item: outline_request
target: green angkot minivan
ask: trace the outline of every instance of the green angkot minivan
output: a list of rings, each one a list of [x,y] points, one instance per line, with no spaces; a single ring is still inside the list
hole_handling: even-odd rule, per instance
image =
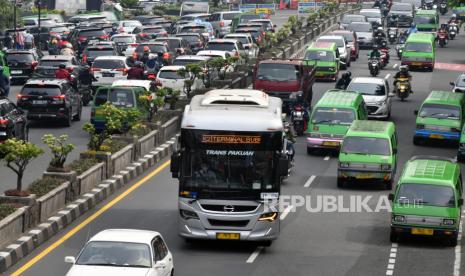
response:
[[[342,142],[339,154],[338,176],[337,183],[338,187],[343,187],[351,181],[369,181],[373,183],[382,183],[384,188],[390,190],[392,189],[392,184],[396,171],[398,149],[395,125],[391,122],[379,121],[357,120],[352,123]]]
[[[415,110],[416,120],[416,128],[413,140],[414,145],[419,145],[426,140],[439,141],[447,140],[452,142],[456,142],[460,141],[461,131],[464,121],[464,111],[463,107],[465,102],[465,96],[461,93],[455,93],[448,91],[432,91],[422,104],[420,110]]]
[[[313,66],[315,69],[315,76],[317,80],[323,80],[328,79],[334,81],[336,81],[338,78],[340,67],[339,52],[336,43],[330,42],[314,42],[307,48],[305,52],[304,59],[305,65]]]
[[[426,236],[433,237],[445,237],[449,241],[451,246],[456,246],[461,216],[461,209],[463,204],[462,193],[462,177],[460,167],[453,159],[435,156],[414,156],[406,164],[396,187],[395,193],[389,195],[389,199],[393,201],[392,205],[390,242],[397,242],[400,235]]]
[[[409,35],[404,46],[401,58],[401,65],[408,65],[412,69],[427,69],[430,71],[434,70],[435,61],[436,45],[435,37],[433,34],[425,33],[414,33]]]
[[[308,126],[307,135],[307,153],[312,154],[315,150],[322,149],[334,149],[338,150],[342,141],[350,126],[354,120],[366,120],[368,117],[367,109],[361,94],[353,91],[335,90],[328,90],[317,103],[312,110]]]

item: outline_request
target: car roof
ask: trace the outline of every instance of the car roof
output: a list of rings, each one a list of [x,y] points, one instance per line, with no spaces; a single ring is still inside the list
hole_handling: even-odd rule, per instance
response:
[[[202,35],[198,33],[186,32],[184,32],[182,33],[175,34],[176,37],[187,36],[196,36],[200,37]]]
[[[425,100],[424,103],[430,103],[443,104],[461,106],[464,101],[465,97],[462,93],[455,93],[448,91],[432,91],[429,95]]]
[[[125,62],[126,62],[127,58],[128,57],[122,56],[99,56],[94,60],[121,60]]]
[[[386,121],[364,120],[356,120],[352,122],[352,123],[346,135],[347,136],[371,137],[380,138],[390,138],[392,134],[393,134],[395,130],[395,126],[393,122]]]
[[[334,90],[328,90],[317,103],[317,107],[331,107],[340,108],[349,107],[353,107],[357,101],[362,101],[363,99],[362,95],[356,92],[350,91],[338,90],[332,89]]]
[[[228,33],[230,34],[226,34],[223,38],[227,39],[225,38],[229,37],[251,37],[251,34],[247,33]]]
[[[332,42],[328,42],[316,41],[318,42],[314,42],[306,49],[309,50],[333,50],[333,48],[337,47],[336,43]]]
[[[55,79],[49,78],[51,79],[45,78],[41,78],[43,79],[29,79],[26,83],[25,85],[61,85],[68,82],[66,81],[68,80],[60,79]]]
[[[318,36],[317,41],[321,39],[340,39],[344,40],[344,37],[341,35],[324,35],[319,37]]]
[[[277,59],[272,58],[274,59],[268,59],[259,61],[259,65],[262,64],[266,64],[264,63],[271,64],[285,64],[298,65],[302,64],[302,60],[290,59]]]
[[[380,9],[376,8],[364,8],[366,9],[361,9],[360,12],[374,12],[381,13]]]
[[[181,55],[175,58],[177,59],[174,60],[208,60],[212,58],[208,56],[191,55]]]
[[[374,77],[356,77],[350,82],[357,83],[364,83],[381,84],[385,85],[385,80],[384,78]]]
[[[164,66],[158,71],[177,71],[181,69],[184,69],[185,67],[186,66],[170,65],[168,66]]]
[[[142,243],[146,244],[150,244],[155,237],[160,235],[160,233],[154,231],[131,229],[107,229],[98,233],[92,237],[89,241],[106,241],[125,242]]]
[[[72,60],[74,57],[75,56],[63,55],[46,55],[41,58],[41,60]]]
[[[111,38],[118,37],[134,37],[135,39],[136,35],[137,34],[129,34],[125,33],[121,33],[119,34],[115,34],[111,36]]]
[[[235,39],[210,39],[212,40],[208,41],[208,44],[213,43],[233,43],[233,44],[237,43],[237,40]]]
[[[436,156],[414,156],[405,165],[399,184],[406,183],[431,184],[434,185],[455,186],[455,180],[460,172],[459,165],[453,160],[448,158]]]
[[[210,50],[202,50],[198,52],[197,55],[214,55],[223,56],[223,57],[227,54],[229,54],[229,51]]]
[[[142,87],[149,91],[151,86],[151,81],[149,80],[137,80],[133,79],[129,80],[125,79],[120,79],[118,80],[117,80],[112,83],[112,87]]]

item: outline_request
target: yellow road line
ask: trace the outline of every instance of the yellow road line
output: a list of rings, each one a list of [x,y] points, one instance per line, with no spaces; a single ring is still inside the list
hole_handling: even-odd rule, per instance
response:
[[[29,269],[31,267],[70,238],[79,231],[97,218],[127,196],[132,192],[144,184],[151,178],[159,173],[166,167],[170,164],[170,161],[166,161],[156,169],[136,183],[104,206],[95,213],[76,226],[63,236],[33,258],[13,273],[10,275],[17,276]]]

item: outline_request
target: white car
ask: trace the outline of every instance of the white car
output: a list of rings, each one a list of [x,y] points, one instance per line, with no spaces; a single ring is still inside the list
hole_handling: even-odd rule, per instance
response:
[[[162,87],[173,88],[171,89],[177,90],[181,92],[181,96],[187,96],[185,92],[185,82],[189,77],[184,78],[177,73],[179,69],[186,68],[183,66],[176,66],[173,65],[169,66],[165,66],[160,69],[157,75],[157,81],[160,82]],[[203,82],[201,79],[196,78],[191,88],[193,91],[204,87]]]
[[[389,84],[387,80],[383,78],[367,77],[355,77],[351,82],[347,88],[347,90],[352,91],[356,91],[362,95],[367,107],[368,113],[368,118],[385,119],[389,119],[391,112],[391,107],[392,103],[391,98],[395,95],[390,92]]]
[[[345,38],[341,35],[325,35],[320,37],[315,41],[320,42],[330,42],[335,43],[338,48],[340,59],[343,64],[342,67],[345,69],[351,65],[351,61],[350,54],[351,48]]]
[[[133,29],[137,27],[141,27],[142,25],[143,24],[139,21],[135,20],[124,20],[119,22],[117,26],[117,31],[120,33],[132,33]]]
[[[110,39],[110,41],[112,41],[116,44],[118,52],[126,56],[131,56],[135,49],[138,45],[138,40],[136,35],[134,34],[127,34],[123,33],[121,34],[117,34],[113,35]],[[127,54],[128,49],[131,49],[129,54]]]
[[[226,51],[222,51],[206,50],[202,50],[204,51],[200,51],[196,54],[199,56],[208,56],[214,58],[221,58],[225,59],[232,56]],[[227,73],[232,72],[235,70],[236,65],[234,63],[234,65],[229,67],[226,71]]]
[[[162,237],[158,232],[142,230],[122,229],[109,229],[100,232],[91,238],[80,252],[77,257],[69,256],[65,257],[65,262],[73,265],[65,276],[99,276],[108,275],[117,276],[121,275],[140,276],[168,276],[173,275],[174,267],[173,257]]]
[[[235,39],[242,43],[243,46],[245,50],[248,54],[249,58],[255,58],[257,57],[259,52],[259,48],[257,46],[253,41],[253,39],[251,35],[247,33],[229,33],[231,34],[227,34],[222,38],[227,39]]]
[[[122,56],[98,56],[94,61],[92,65],[91,70],[98,81],[93,83],[93,86],[111,85],[115,81],[119,79],[126,79],[128,71],[130,67],[127,62],[127,58]]]
[[[248,54],[239,40],[235,39],[215,39],[208,41],[205,47],[205,50],[218,51],[224,51],[228,52],[231,56],[235,56],[239,57],[243,54]]]

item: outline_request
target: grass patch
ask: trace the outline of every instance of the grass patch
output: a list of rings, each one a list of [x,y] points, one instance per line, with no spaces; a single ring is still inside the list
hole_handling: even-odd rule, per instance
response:
[[[46,194],[63,183],[64,183],[64,180],[55,178],[47,177],[34,181],[28,188],[28,190],[31,194],[35,194],[38,198]]]
[[[95,158],[80,158],[82,159],[75,160],[71,163],[70,163],[68,167],[73,170],[77,172],[78,176],[79,175],[91,168],[93,166],[99,163],[99,160]]]
[[[13,205],[9,204],[0,204],[0,220],[4,219],[4,218],[13,213],[16,209]]]

